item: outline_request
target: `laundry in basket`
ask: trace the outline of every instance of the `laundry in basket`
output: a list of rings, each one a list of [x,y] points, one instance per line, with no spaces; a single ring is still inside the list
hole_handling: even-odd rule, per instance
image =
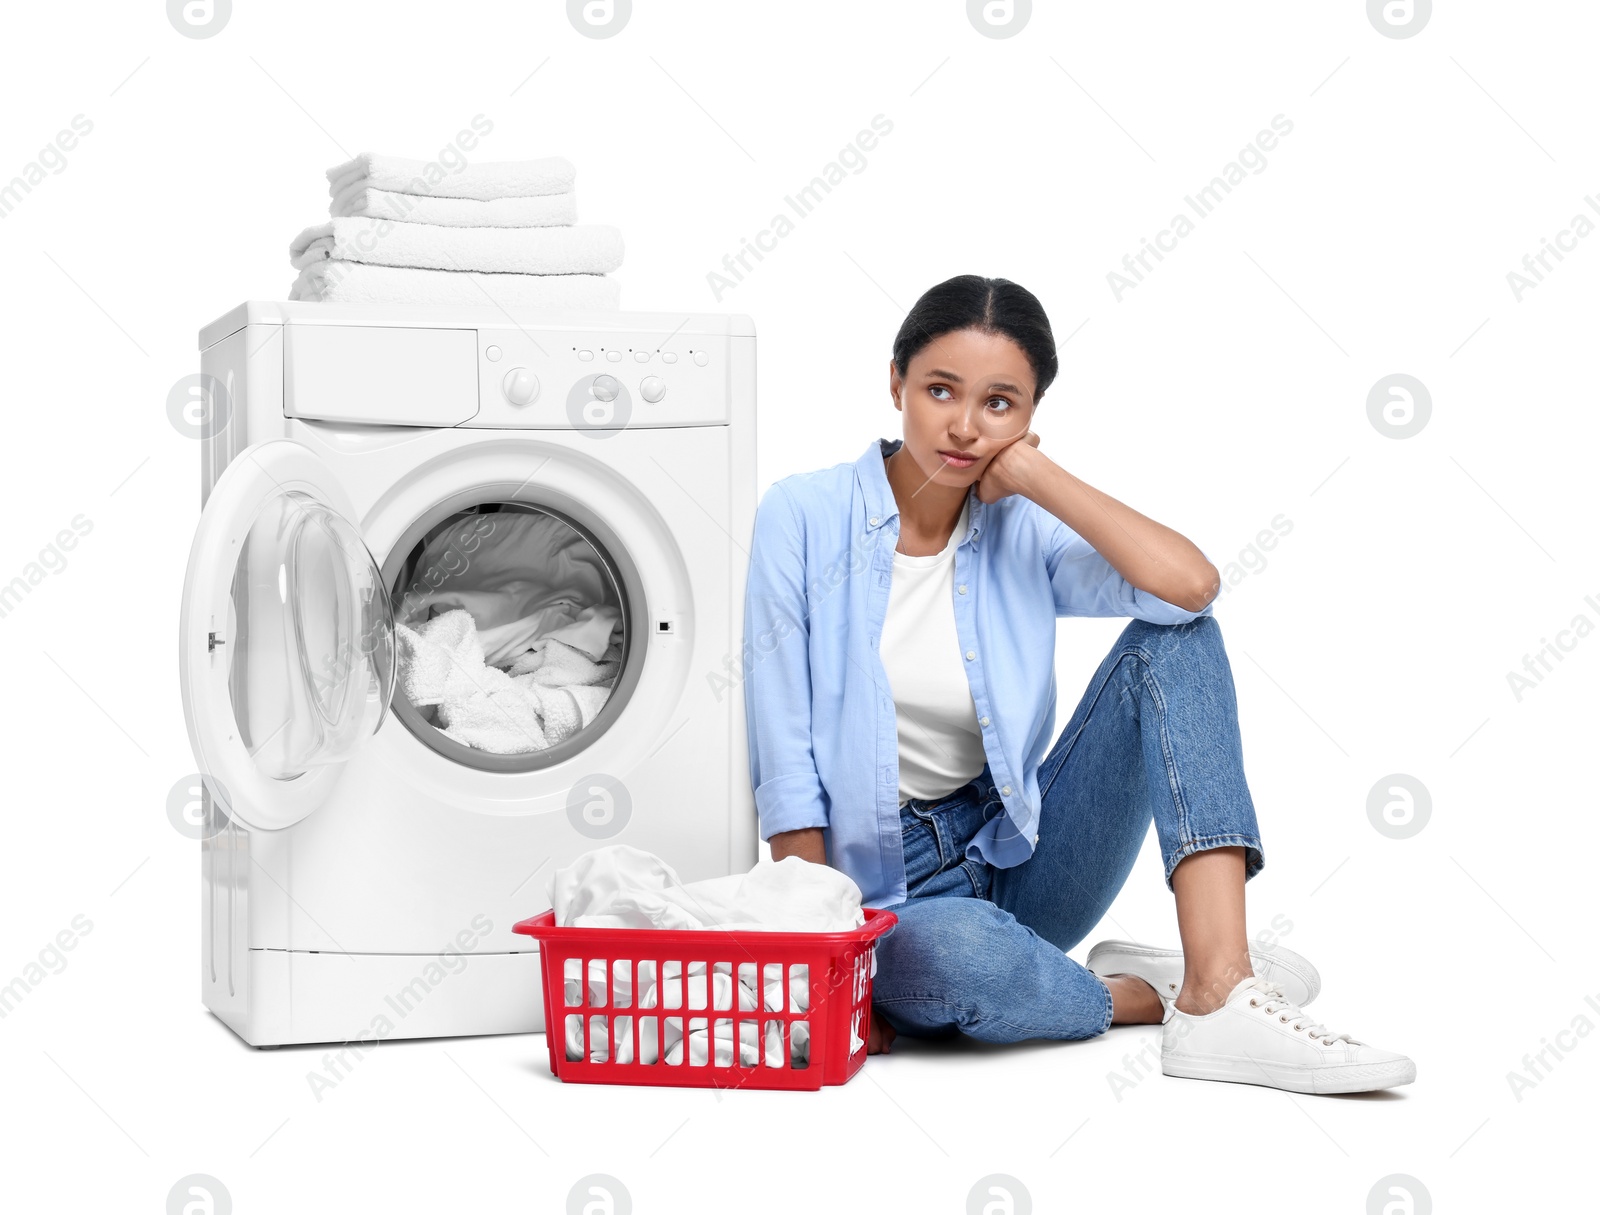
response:
[[[621,930],[598,933],[594,949],[571,948],[573,933],[562,934],[570,946],[554,956],[544,940],[544,966],[560,966],[560,987],[546,974],[547,998],[560,993],[567,1015],[547,1009],[553,1068],[559,1051],[565,1062],[620,1065],[617,1082],[648,1083],[631,1064],[724,1068],[811,1069],[813,965],[789,951],[808,934],[826,942],[831,934],[859,932],[867,920],[856,883],[840,871],[792,857],[738,874],[685,884],[662,858],[628,845],[610,845],[589,851],[555,872],[546,885],[553,911],[517,927],[522,932],[542,923],[561,928]],[[876,956],[869,946],[845,972],[853,975],[837,1050],[848,1061],[864,1047],[866,1000]],[[819,983],[838,975],[836,948],[817,950]],[[753,960],[767,936],[789,963]],[[660,949],[646,944],[656,930],[664,932]],[[692,948],[683,948],[688,933],[704,938]],[[628,950],[612,938],[631,937],[637,947]]]
[[[749,872],[683,883],[671,866],[653,854],[628,845],[614,844],[587,851],[554,872],[545,886],[558,926],[681,929],[710,929],[792,932],[838,932],[860,927],[864,921],[859,887],[849,876],[836,869],[791,856],[770,864],[759,864]]]

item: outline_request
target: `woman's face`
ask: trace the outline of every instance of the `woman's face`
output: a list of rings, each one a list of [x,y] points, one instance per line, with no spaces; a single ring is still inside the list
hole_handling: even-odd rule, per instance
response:
[[[911,359],[903,382],[891,363],[891,393],[903,414],[904,448],[928,480],[952,486],[976,483],[995,452],[1028,432],[1034,408],[1035,375],[1025,352],[1009,338],[972,329],[962,329],[938,336]]]

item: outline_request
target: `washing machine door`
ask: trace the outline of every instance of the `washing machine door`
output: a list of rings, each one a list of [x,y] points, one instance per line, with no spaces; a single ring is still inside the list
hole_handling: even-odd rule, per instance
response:
[[[214,484],[192,544],[181,608],[180,673],[187,727],[205,786],[218,808],[252,828],[272,830],[296,823],[321,805],[349,759],[386,718],[396,670],[393,615],[377,565],[361,537],[350,502],[329,468],[308,449],[290,440],[274,440],[249,447],[234,459]]]

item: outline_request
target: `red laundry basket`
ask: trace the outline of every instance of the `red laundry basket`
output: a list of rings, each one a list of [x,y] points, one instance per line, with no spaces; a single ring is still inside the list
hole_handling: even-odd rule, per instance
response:
[[[553,909],[514,925],[514,931],[539,940],[547,1040],[552,1073],[565,1082],[706,1087],[811,1090],[847,1082],[865,1061],[873,956],[877,939],[893,927],[898,917],[888,910],[864,909],[865,925],[838,933],[556,927]]]

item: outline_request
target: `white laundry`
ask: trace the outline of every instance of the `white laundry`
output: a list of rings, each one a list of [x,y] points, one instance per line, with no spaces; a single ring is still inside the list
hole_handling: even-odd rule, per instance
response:
[[[590,1017],[589,1062],[609,1062],[614,1041],[617,1063],[633,1062],[632,1018],[639,1017],[639,1063],[680,1062],[686,1038],[690,1064],[733,1065],[735,1014],[807,1014],[811,1007],[810,965],[734,960],[720,962],[663,960],[641,960],[611,957],[566,960],[563,976],[565,1050],[568,1060],[583,1059],[583,1017]],[[594,848],[555,870],[546,887],[558,925],[578,927],[810,932],[848,931],[865,923],[858,885],[843,872],[792,856],[742,873],[684,884],[669,864],[645,850],[618,844]],[[738,1053],[740,1066],[806,1066],[809,1060],[809,1022],[789,1019],[792,1063],[784,1060],[783,1018],[738,1019]],[[570,1006],[582,1006],[586,993],[589,1007],[580,1013]]]
[[[549,157],[525,161],[477,162],[447,173],[436,163],[367,152],[326,170],[330,196],[336,199],[352,190],[374,188],[434,196],[485,200],[567,193],[574,189],[576,167],[564,157]]]
[[[609,660],[597,663],[553,637],[541,640],[539,652],[545,665],[514,676],[487,663],[472,616],[466,610],[450,610],[413,628],[397,622],[402,690],[414,707],[437,706],[438,725],[448,738],[496,754],[516,754],[545,749],[562,741],[592,722],[609,696],[620,662],[621,642],[612,645]],[[567,676],[583,682],[564,687],[551,679]]]
[[[632,968],[636,965],[641,976],[638,1008],[688,1009],[691,1013],[737,1011],[786,1011],[782,963],[766,963],[759,983],[756,962],[739,962],[737,1003],[734,997],[734,979],[731,962],[714,963],[709,994],[706,988],[706,962],[693,960],[685,974],[680,961],[668,960],[661,962],[659,984],[655,975],[656,963],[648,959],[636,962],[591,958],[587,967],[589,1007],[606,1009],[608,976],[612,986],[609,1007],[621,1010],[632,1006]],[[787,1010],[798,1013],[810,1011],[809,964],[790,964]],[[583,1004],[579,959],[567,958],[564,967],[564,996],[568,1007]],[[757,1003],[758,986],[761,998]]]
[[[590,850],[554,871],[546,886],[558,926],[818,932],[847,931],[865,924],[859,886],[842,871],[792,856],[770,864],[759,864],[749,872],[683,883],[671,866],[653,854],[628,845],[614,844]]]
[[[709,1055],[714,1066],[733,1066],[733,1022],[727,1018],[714,1021],[711,1030],[695,1024],[685,1036],[681,1018],[673,1017],[660,1022],[666,1028],[658,1034],[656,1017],[640,1017],[638,1063],[649,1065],[660,1061],[661,1038],[665,1041],[665,1063],[670,1066],[683,1063],[684,1037],[688,1039],[689,1066],[705,1066]],[[761,1027],[753,1019],[738,1022],[739,1066],[785,1067],[782,1022],[768,1019]],[[634,1063],[632,1014],[623,1014],[609,1020],[605,1015],[591,1015],[588,1062],[610,1062],[613,1037],[617,1063]],[[809,1023],[795,1020],[789,1029],[794,1068],[803,1068],[809,1065]],[[564,1052],[569,1061],[583,1060],[583,1028],[581,1015],[568,1016]]]
[[[624,257],[622,233],[612,225],[588,224],[535,227],[455,227],[358,216],[337,216],[325,222],[305,228],[290,244],[290,262],[297,271],[319,260],[335,259],[375,264],[443,270],[537,274],[602,274],[619,269]]]
[[[362,216],[450,226],[495,227],[567,225],[577,223],[575,195],[572,191],[540,196],[498,198],[488,200],[464,199],[388,190],[359,184],[338,195],[330,205],[330,216]]]
[[[590,681],[576,677],[582,668],[569,679],[564,671],[558,674],[554,658],[565,650],[553,650],[534,661],[524,661],[527,652],[539,650],[542,640],[555,639],[593,660],[600,658],[609,647],[620,618],[620,611],[611,604],[595,604],[581,608],[563,601],[539,609],[530,615],[504,625],[487,629],[480,627],[480,639],[485,651],[485,660],[492,665],[501,665],[513,658],[522,669],[513,673],[529,673],[549,665],[551,673],[539,682],[553,686]]]
[[[663,961],[659,985],[655,976],[656,963],[648,960],[620,965],[606,959],[590,959],[587,967],[590,1008],[611,1009],[607,1012],[572,1012],[569,1007],[583,1002],[579,959],[567,958],[564,970],[566,1056],[570,1060],[583,1059],[583,1016],[590,1016],[589,1062],[608,1062],[613,1037],[618,1063],[633,1061],[632,1017],[640,1017],[640,1063],[655,1063],[659,1056],[653,1010],[664,1013],[666,1060],[671,1065],[682,1059],[683,1024],[687,1021],[691,1066],[704,1064],[709,1050],[715,1050],[717,1066],[731,1066],[733,1023],[724,1013],[786,1012],[783,966],[774,962],[763,967],[764,981],[758,981],[756,962],[739,963],[737,985],[729,961],[713,964],[709,994],[705,961],[691,962],[686,973],[680,961]],[[809,965],[795,964],[788,967],[787,1011],[801,1014],[810,1011]],[[767,1066],[784,1066],[782,1022],[769,1017],[762,1028]],[[740,1020],[740,1065],[753,1067],[761,1062],[755,1020]],[[805,1067],[809,1059],[809,1022],[793,1021],[790,1031],[794,1067]],[[632,1002],[632,966],[639,966],[639,1003]],[[607,980],[613,985],[608,1006]]]
[[[362,303],[371,302],[448,303],[546,309],[615,310],[621,307],[621,287],[619,279],[602,274],[544,274],[496,273],[375,265],[341,259],[318,260],[302,268],[288,290],[288,299],[318,302]]]
[[[402,691],[414,707],[437,707],[436,724],[453,740],[496,754],[517,754],[554,747],[592,722],[608,701],[621,666],[623,621],[608,570],[592,545],[566,522],[548,513],[509,510],[465,513],[434,532],[410,564],[396,607]]]
[[[562,520],[550,514],[504,511],[467,515],[432,537],[418,556],[414,575],[397,608],[396,617],[409,623],[455,607],[469,611],[482,636],[486,662],[499,667],[543,636],[551,636],[599,660],[621,620],[609,574],[593,545]]]

